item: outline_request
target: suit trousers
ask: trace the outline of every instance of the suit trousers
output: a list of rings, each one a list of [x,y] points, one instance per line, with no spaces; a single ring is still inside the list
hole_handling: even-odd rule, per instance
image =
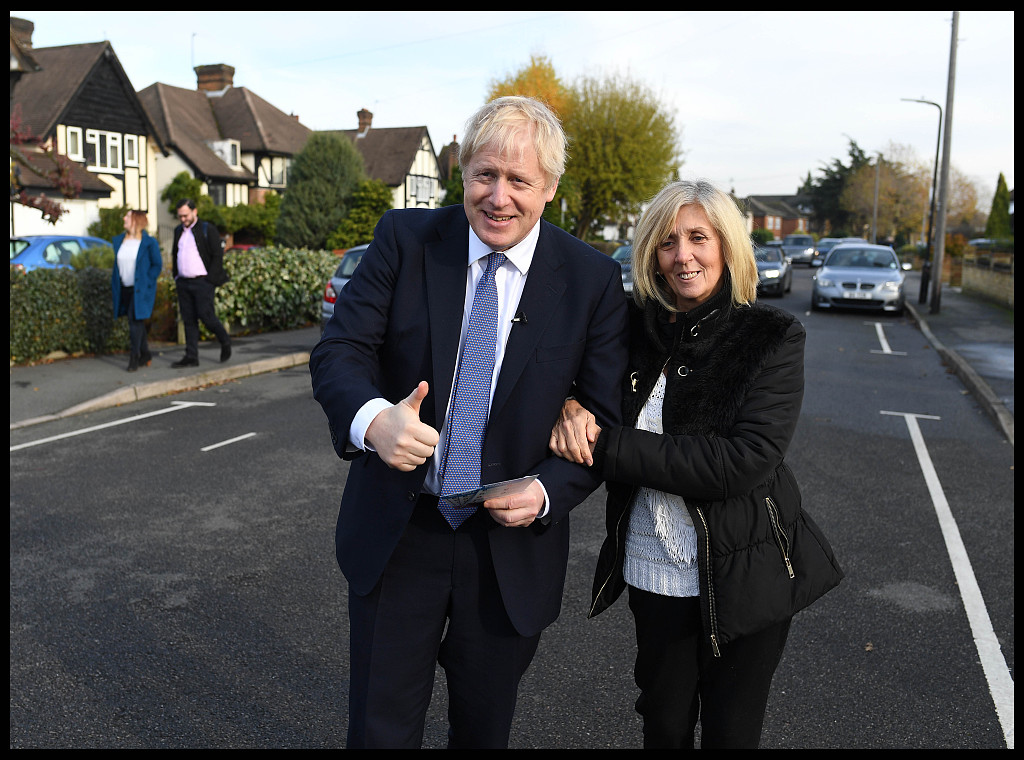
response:
[[[433,688],[436,662],[444,668],[448,687],[448,748],[507,748],[520,679],[527,669],[537,649],[540,636],[522,637],[513,627],[504,608],[491,557],[488,535],[489,530],[521,530],[498,526],[482,508],[454,531],[437,509],[437,497],[421,496],[403,535],[375,589],[364,597],[349,591],[351,666],[348,748],[418,748],[422,745],[425,719]]]
[[[215,286],[203,277],[189,278],[178,277],[175,281],[179,306],[179,313],[184,326],[185,338],[185,357],[198,360],[199,328],[199,320],[214,334],[222,347],[229,346],[231,342],[227,331],[216,315],[214,302]]]
[[[720,647],[720,657],[715,657],[702,625],[699,597],[671,597],[655,594],[629,586],[629,605],[636,623],[637,651],[634,676],[641,693],[635,708],[643,716],[644,747],[694,749],[696,723],[700,721],[701,748],[758,748],[771,682],[783,653],[791,621],[785,621]]]

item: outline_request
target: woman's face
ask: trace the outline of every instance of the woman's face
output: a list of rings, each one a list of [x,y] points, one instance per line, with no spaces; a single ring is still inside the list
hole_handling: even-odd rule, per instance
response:
[[[657,254],[658,270],[665,279],[674,295],[676,307],[682,312],[688,312],[717,293],[724,284],[725,261],[720,239],[701,206],[696,203],[681,207],[677,215],[675,228],[669,236],[659,244]]]
[[[123,219],[123,226],[126,231],[132,231],[132,215],[130,211],[126,213]]]

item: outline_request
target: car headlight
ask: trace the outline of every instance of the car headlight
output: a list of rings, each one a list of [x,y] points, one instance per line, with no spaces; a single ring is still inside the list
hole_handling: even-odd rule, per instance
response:
[[[762,277],[766,279],[775,279],[781,277],[781,271],[778,269],[766,269],[761,271]]]
[[[888,281],[881,284],[879,290],[888,293],[898,294],[900,290],[901,283],[897,281]]]
[[[814,279],[816,283],[819,287],[828,288],[833,287],[834,283],[830,279],[824,278],[819,277]]]

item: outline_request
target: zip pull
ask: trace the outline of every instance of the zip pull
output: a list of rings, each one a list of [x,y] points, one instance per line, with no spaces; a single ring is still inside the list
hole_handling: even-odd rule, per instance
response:
[[[788,556],[784,557],[784,562],[788,571],[789,577],[791,579],[795,578],[795,574],[790,560]]]
[[[636,394],[638,378],[637,377],[638,373],[634,371],[630,376],[630,380],[632,388],[632,392]]]
[[[721,657],[716,634],[711,634],[710,639],[714,657],[718,658]]]

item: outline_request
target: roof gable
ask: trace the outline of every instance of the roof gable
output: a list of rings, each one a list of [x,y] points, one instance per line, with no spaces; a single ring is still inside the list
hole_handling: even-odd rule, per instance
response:
[[[209,101],[223,136],[239,140],[243,151],[258,153],[274,153],[292,156],[302,150],[312,130],[300,123],[296,117],[286,114],[245,87],[230,87],[220,95],[210,97]]]
[[[101,42],[45,48],[35,48],[32,52],[41,70],[21,78],[12,90],[11,107],[20,109],[23,126],[39,137],[49,138],[58,124],[65,123],[78,126],[154,136],[159,138],[109,42]]]
[[[379,180],[392,187],[396,187],[403,184],[408,173],[419,150],[424,136],[429,140],[426,126],[386,128],[370,128],[361,134],[359,130],[337,130],[332,133],[345,136],[352,141],[363,157],[366,172],[369,177]]]

